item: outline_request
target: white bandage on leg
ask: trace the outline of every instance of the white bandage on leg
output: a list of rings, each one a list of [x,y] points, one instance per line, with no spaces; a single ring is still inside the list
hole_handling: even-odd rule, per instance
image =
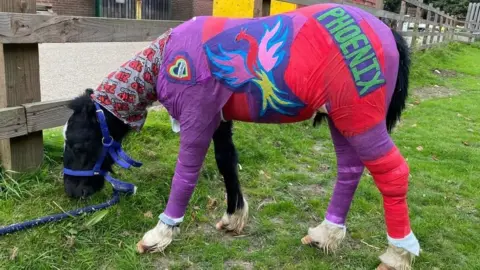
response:
[[[418,241],[413,232],[410,232],[407,236],[402,239],[395,239],[388,236],[387,235],[388,242],[394,246],[401,248],[402,248],[417,256],[419,255],[420,250],[420,246]]]
[[[177,226],[182,222],[183,222],[184,217],[183,216],[179,218],[172,218],[163,213],[159,215],[159,219],[164,223],[170,226]]]

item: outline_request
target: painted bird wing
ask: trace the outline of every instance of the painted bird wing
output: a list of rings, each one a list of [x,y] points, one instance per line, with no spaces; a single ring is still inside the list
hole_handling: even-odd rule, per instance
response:
[[[220,55],[213,53],[210,48],[206,45],[206,53],[207,57],[210,61],[216,68],[212,73],[216,77],[225,81],[226,83],[235,88],[239,87],[254,77],[255,75],[249,72],[246,66],[246,52],[240,51],[234,51],[228,52],[224,50],[220,44],[218,48]]]
[[[281,62],[286,52],[283,49],[289,31],[288,27],[283,27],[280,17],[276,24],[270,29],[266,24],[265,27],[266,31],[259,45],[259,51],[258,55],[259,61],[263,69],[267,72],[271,71],[274,68]]]

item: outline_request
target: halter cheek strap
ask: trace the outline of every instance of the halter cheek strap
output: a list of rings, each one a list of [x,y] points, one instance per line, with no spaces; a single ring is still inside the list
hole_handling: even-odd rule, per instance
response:
[[[132,166],[135,167],[139,167],[143,165],[142,163],[134,160],[127,155],[123,150],[120,143],[114,140],[109,131],[104,112],[96,102],[94,102],[96,109],[96,115],[99,122],[102,135],[102,146],[103,144],[102,152],[92,170],[74,170],[66,168],[63,169],[64,174],[74,176],[82,176],[84,177],[102,175],[111,184],[116,191],[127,193],[135,193],[136,189],[135,185],[121,181],[112,177],[109,172],[101,168],[104,161],[109,154],[116,164],[123,168],[128,169]]]

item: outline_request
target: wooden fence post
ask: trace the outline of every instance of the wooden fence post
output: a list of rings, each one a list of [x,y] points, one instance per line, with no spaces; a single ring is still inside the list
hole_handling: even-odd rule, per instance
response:
[[[468,6],[467,13],[465,20],[465,29],[470,29],[470,23],[472,15],[472,12],[473,4],[471,1]]]
[[[400,10],[399,15],[404,16],[406,12],[406,3],[405,1],[401,1],[401,6]],[[397,31],[401,31],[403,30],[403,26],[404,22],[403,20],[399,20],[398,22],[397,20],[397,25],[396,29]]]
[[[474,28],[471,30],[476,29],[474,30],[479,30],[480,28],[480,3],[476,3],[475,6],[476,4],[476,12],[475,23],[476,23]]]
[[[419,22],[421,18],[421,14],[422,8],[419,6],[417,6],[416,9],[414,26],[412,38],[411,47],[413,48],[417,47],[417,41],[419,30],[418,32]],[[420,3],[423,3],[423,0],[419,0]]]
[[[38,44],[0,44],[0,107],[8,107],[17,106],[27,103],[40,101],[39,57]],[[24,171],[37,168],[41,163],[43,159],[43,132],[39,131],[27,135],[0,141],[0,153],[2,166],[6,169],[17,171]],[[0,12],[32,13],[36,13],[36,0],[2,0],[0,3]]]
[[[473,5],[471,21],[472,23],[470,27],[470,30],[474,31],[477,27],[478,26],[478,22],[477,22],[480,17],[479,15],[478,17],[479,6],[480,8],[480,3],[474,3]]]
[[[427,34],[429,35],[424,35],[423,40],[423,45],[428,45],[431,40],[431,32],[430,28],[431,24],[430,25],[431,17],[431,9],[433,8],[433,4],[431,3],[429,3],[429,9],[427,10],[426,23],[425,30],[425,34],[429,33]]]
[[[453,39],[453,31],[452,33],[453,27],[453,15],[452,17],[449,13],[448,16],[449,16],[448,23],[448,37],[451,42]]]
[[[433,29],[432,28],[434,35],[432,37],[432,41],[434,40],[436,41],[431,43],[437,43],[439,42],[437,32],[436,34],[438,23],[439,9],[437,8],[435,8],[434,20]]]

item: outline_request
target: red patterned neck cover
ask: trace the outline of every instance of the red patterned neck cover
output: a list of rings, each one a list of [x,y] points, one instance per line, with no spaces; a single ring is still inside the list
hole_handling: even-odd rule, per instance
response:
[[[138,132],[143,126],[147,116],[147,107],[157,100],[156,83],[161,63],[163,62],[163,57],[164,47],[171,32],[171,28],[154,41],[147,47],[106,77],[92,95],[92,99],[97,102],[104,108],[112,113],[118,118]]]

